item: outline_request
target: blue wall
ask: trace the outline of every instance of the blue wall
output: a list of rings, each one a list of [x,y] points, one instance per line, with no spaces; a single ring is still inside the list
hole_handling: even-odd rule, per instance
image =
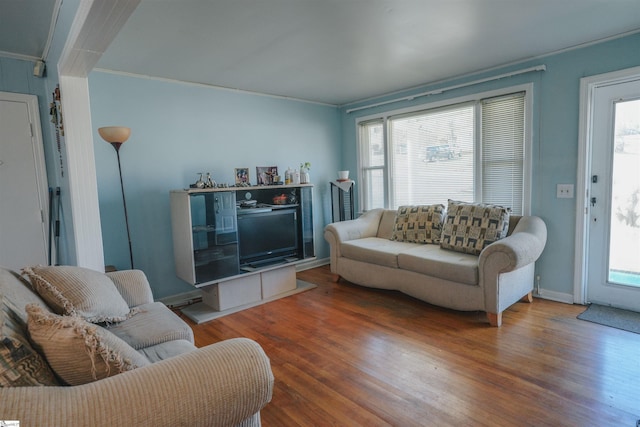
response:
[[[340,162],[340,130],[339,111],[334,107],[195,85],[99,72],[93,72],[89,78],[92,117],[100,209],[106,263],[123,270],[129,266],[126,233],[115,150],[98,136],[97,127],[119,125],[132,127],[132,135],[120,150],[135,265],[149,276],[156,299],[194,289],[176,277],[174,266],[170,220],[169,191],[186,187],[197,180],[196,172],[211,172],[214,181],[233,184],[235,167],[249,167],[251,182],[255,183],[255,167],[276,165],[282,173],[288,167],[297,168],[301,162],[311,161],[311,180],[314,186],[314,216],[317,258],[328,257],[328,248],[322,236],[322,228],[330,219],[328,182],[334,178]]]
[[[60,9],[54,34],[46,60],[47,65],[44,78],[47,89],[46,108],[46,125],[42,129],[45,136],[45,149],[50,188],[60,187],[60,195],[58,199],[59,207],[58,212],[53,213],[55,218],[60,221],[58,245],[57,262],[63,265],[76,265],[76,253],[74,241],[74,235],[71,206],[70,200],[68,196],[70,183],[66,155],[66,143],[64,135],[60,135],[60,147],[58,148],[55,132],[55,126],[50,122],[51,118],[48,113],[49,104],[53,99],[53,93],[59,82],[57,67],[59,61],[74,18],[79,5],[79,0],[65,0],[62,4]]]
[[[579,91],[581,78],[640,65],[640,33],[630,36],[503,68],[461,79],[449,81],[352,105],[342,108],[342,168],[356,171],[356,119],[374,114],[485,91],[528,83],[534,83],[533,160],[532,214],[543,217],[548,227],[548,239],[546,249],[537,264],[537,270],[541,278],[541,288],[562,299],[570,299],[573,293],[574,249],[576,218],[576,199],[556,199],[556,183],[576,183],[578,159]],[[415,94],[438,88],[451,86],[530,67],[539,64],[546,64],[547,71],[516,76],[460,89],[442,94],[391,104],[385,106],[348,113],[348,109]]]
[[[61,163],[66,164],[66,156],[64,150],[64,138],[61,139],[61,154],[58,150],[55,134],[55,127],[50,123],[49,106],[53,99],[52,94],[58,82],[58,77],[56,65],[59,59],[72,22],[79,4],[79,0],[65,0],[60,10],[54,35],[46,62],[47,66],[45,74],[42,78],[33,76],[34,61],[0,57],[0,91],[34,95],[38,96],[38,101],[48,182],[50,188],[61,187],[60,228],[61,237],[59,241],[57,258],[61,264],[75,264],[75,253],[72,241],[72,230],[66,225],[72,223],[69,200],[66,196],[69,185],[68,176],[63,174]],[[58,212],[53,212],[55,219]]]

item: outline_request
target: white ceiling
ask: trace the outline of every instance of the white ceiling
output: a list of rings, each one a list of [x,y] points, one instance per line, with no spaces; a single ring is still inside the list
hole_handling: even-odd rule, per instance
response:
[[[640,0],[181,0],[143,0],[98,63],[97,68],[237,89],[338,105],[520,61],[588,43],[640,30]],[[42,0],[0,0],[0,51],[6,50],[4,36],[10,31],[2,24],[8,24],[16,32],[25,31],[20,27],[12,27],[15,20],[5,17],[5,7],[12,4],[49,3]],[[10,37],[14,44],[22,39]]]

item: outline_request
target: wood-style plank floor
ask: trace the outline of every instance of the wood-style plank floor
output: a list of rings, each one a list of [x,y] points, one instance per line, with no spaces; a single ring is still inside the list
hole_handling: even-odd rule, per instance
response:
[[[575,319],[586,308],[537,299],[532,304],[518,303],[504,312],[502,328],[490,328],[482,312],[457,312],[436,307],[396,292],[368,289],[343,281],[333,283],[327,266],[298,273],[298,278],[319,285],[316,289],[233,314],[201,325],[192,324],[198,347],[233,337],[248,337],[260,343],[271,360],[275,381],[273,400],[261,411],[263,426],[546,426],[635,426],[640,416],[640,335]]]

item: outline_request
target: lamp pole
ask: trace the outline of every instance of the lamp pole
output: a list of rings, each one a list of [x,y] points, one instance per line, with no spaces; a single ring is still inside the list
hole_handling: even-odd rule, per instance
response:
[[[111,144],[114,148],[116,152],[117,156],[119,174],[124,211],[128,243],[131,269],[134,269],[132,250],[131,238],[129,225],[127,208],[123,182],[119,150],[122,143],[116,142],[112,142]]]
[[[131,133],[131,129],[127,127],[117,126],[111,126],[107,127],[103,127],[98,129],[99,134],[104,140],[112,145],[116,151],[118,166],[124,212],[127,235],[131,269],[135,268],[134,267],[131,239],[127,208],[122,175],[121,162],[119,154],[119,150],[123,143],[127,141]]]

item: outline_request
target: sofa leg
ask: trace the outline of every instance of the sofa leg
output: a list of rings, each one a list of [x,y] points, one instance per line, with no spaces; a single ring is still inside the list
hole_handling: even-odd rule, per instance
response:
[[[341,276],[337,274],[333,274],[332,276],[333,282],[338,283],[340,281],[341,277]]]
[[[502,313],[491,313],[487,312],[487,317],[489,322],[491,326],[496,327],[500,327],[502,323]]]
[[[531,303],[533,302],[533,297],[532,292],[529,292],[529,293],[522,297],[520,301],[522,302]]]

